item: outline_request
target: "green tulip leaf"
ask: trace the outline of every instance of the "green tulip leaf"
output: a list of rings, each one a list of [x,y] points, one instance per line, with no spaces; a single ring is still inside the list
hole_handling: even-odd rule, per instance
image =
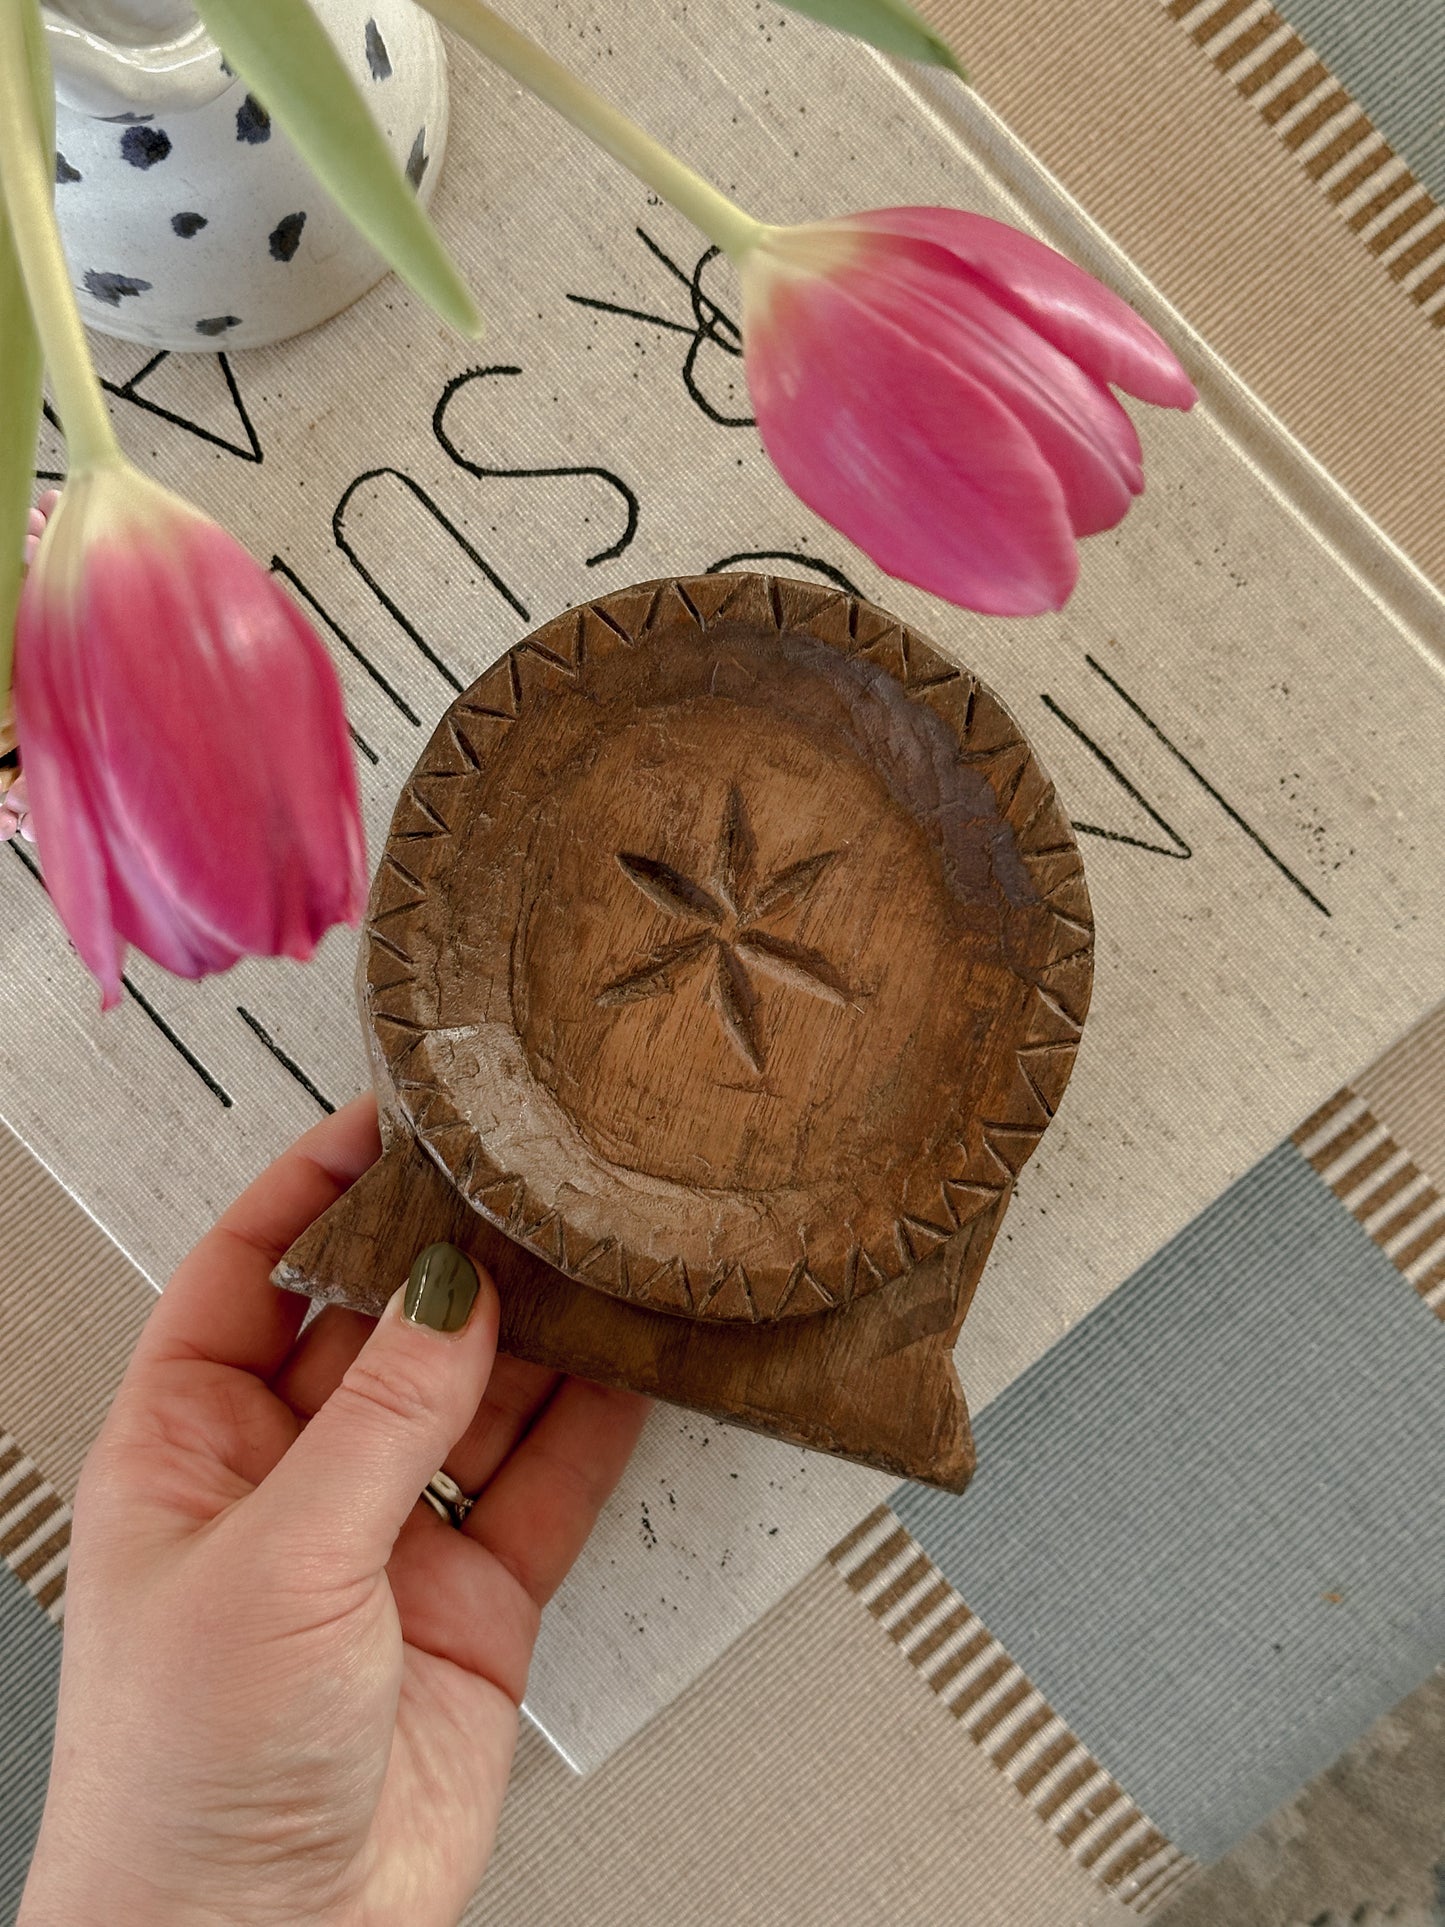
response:
[[[966,80],[967,76],[953,51],[906,0],[784,0],[791,9],[862,40],[884,52],[922,63],[943,66]]]
[[[344,212],[406,282],[450,325],[466,335],[479,335],[482,326],[470,294],[392,154],[333,43],[305,0],[195,0],[197,12],[231,65],[278,123]]]
[[[8,218],[0,196],[0,343],[4,343],[5,375],[0,384],[0,725],[6,721],[16,613],[23,579],[23,550],[34,481],[34,466],[42,403],[43,362],[39,338],[32,317]],[[32,4],[19,9],[29,71],[28,77],[48,155],[53,156],[54,96],[38,11]],[[53,157],[48,162],[47,175],[53,180]]]
[[[0,726],[6,721],[14,627],[23,575],[23,547],[32,494],[35,454],[41,409],[42,365],[39,339],[33,324],[8,221],[0,204],[0,340],[5,344],[6,376],[0,384]]]

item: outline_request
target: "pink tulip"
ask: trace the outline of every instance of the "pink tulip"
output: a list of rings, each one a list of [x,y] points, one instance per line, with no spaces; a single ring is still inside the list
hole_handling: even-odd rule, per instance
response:
[[[1049,247],[993,219],[942,208],[902,208],[787,229],[770,229],[741,257],[745,366],[762,441],[785,481],[811,508],[865,550],[882,569],[956,603],[990,614],[1031,614],[1062,607],[1078,577],[1076,538],[1115,526],[1144,487],[1139,436],[1109,385],[1159,405],[1188,409],[1195,389],[1166,345],[1119,297]]]
[[[223,530],[127,466],[111,464],[79,473],[52,512],[23,590],[16,632],[15,716],[34,827],[51,897],[109,1007],[117,1001],[127,943],[182,977],[224,970],[245,954],[309,956],[332,923],[358,921],[365,898],[365,859],[355,774],[340,690],[327,651],[281,589]]]

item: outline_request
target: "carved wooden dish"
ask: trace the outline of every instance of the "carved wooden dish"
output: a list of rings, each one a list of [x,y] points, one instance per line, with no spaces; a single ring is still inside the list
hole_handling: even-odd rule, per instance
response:
[[[359,976],[388,1153],[286,1256],[278,1283],[377,1310],[425,1242],[451,1236],[489,1264],[501,1288],[508,1349],[955,1488],[973,1463],[951,1346],[1019,1171],[1047,1126],[1068,1079],[1091,991],[1092,926],[1080,855],[1051,785],[1014,721],[986,688],[880,610],[825,586],[723,575],[644,585],[563,615],[512,651],[452,705],[403,793],[371,895]]]

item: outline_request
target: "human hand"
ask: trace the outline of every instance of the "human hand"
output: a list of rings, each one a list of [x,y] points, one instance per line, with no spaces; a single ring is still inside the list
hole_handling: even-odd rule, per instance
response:
[[[379,1154],[374,1105],[365,1098],[314,1128],[247,1190],[180,1267],[156,1305],[81,1478],[75,1511],[55,1752],[44,1818],[19,1927],[342,1927],[454,1924],[484,1871],[503,1797],[540,1609],[569,1568],[628,1459],[647,1401],[495,1355],[499,1300],[484,1275],[463,1330],[445,1334],[406,1319],[399,1292],[378,1321],[330,1307],[298,1338],[306,1301],[274,1289],[268,1276],[278,1256]],[[459,1531],[417,1498],[440,1465],[477,1501]],[[458,1317],[475,1275],[463,1259],[452,1304]]]

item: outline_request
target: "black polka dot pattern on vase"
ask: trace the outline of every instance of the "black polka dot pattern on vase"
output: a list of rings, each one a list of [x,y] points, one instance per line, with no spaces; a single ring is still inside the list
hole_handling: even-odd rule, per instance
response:
[[[83,177],[79,171],[69,163],[63,154],[57,148],[56,159],[55,179],[58,186],[81,181]]]
[[[405,168],[406,175],[414,188],[419,188],[427,168],[429,156],[426,150],[426,129],[424,125],[418,132],[413,143]]]
[[[170,138],[162,129],[145,125],[135,125],[127,128],[121,139],[121,155],[131,166],[146,170],[169,157],[172,146]]]
[[[196,324],[196,331],[206,336],[218,336],[240,324],[240,317],[232,315],[225,315],[199,320]]]
[[[150,290],[153,285],[146,280],[118,273],[87,270],[82,278],[85,288],[96,300],[115,308],[119,308],[122,297],[133,297]]]
[[[365,31],[366,56],[373,81],[379,82],[391,78],[393,70],[388,49],[375,20],[369,18]]]
[[[172,216],[171,225],[173,232],[180,238],[187,239],[192,238],[202,229],[208,225],[207,217],[193,211],[181,211]]]
[[[248,94],[237,111],[236,120],[237,140],[252,145],[258,145],[268,141],[271,135],[271,117],[252,94]]]
[[[293,259],[299,247],[302,233],[307,218],[305,212],[296,212],[283,218],[269,235],[269,250],[273,259],[286,264]]]

